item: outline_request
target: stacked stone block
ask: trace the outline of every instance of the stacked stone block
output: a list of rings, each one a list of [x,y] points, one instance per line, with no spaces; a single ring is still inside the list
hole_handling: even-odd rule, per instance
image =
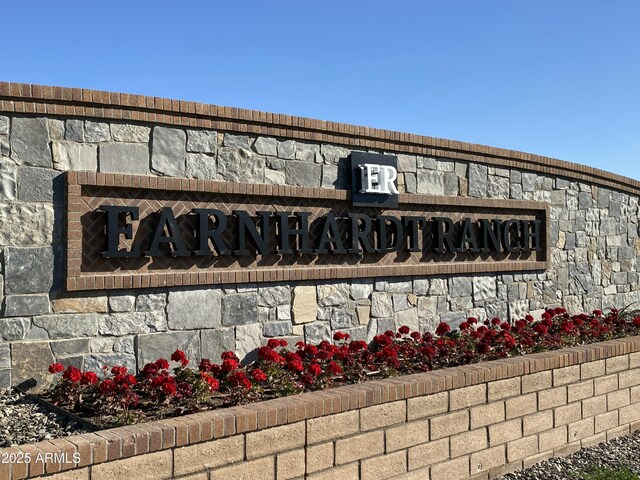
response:
[[[455,326],[470,315],[479,318],[520,318],[529,313],[540,314],[545,307],[564,305],[571,313],[629,305],[640,300],[637,266],[640,253],[638,230],[638,197],[597,186],[513,168],[501,168],[445,158],[398,154],[400,192],[423,194],[537,200],[551,203],[552,265],[547,272],[469,276],[363,279],[350,281],[211,286],[206,288],[138,290],[70,294],[64,291],[64,194],[61,172],[75,170],[183,177],[222,181],[347,188],[350,179],[346,161],[351,150],[337,145],[209,130],[68,117],[13,114],[0,116],[0,287],[0,386],[19,383],[53,360],[90,368],[117,362],[138,369],[146,362],[182,347],[195,358],[208,357],[217,360],[222,351],[235,350],[241,355],[249,355],[270,337],[313,342],[331,338],[333,331],[347,331],[356,339],[370,340],[374,335],[406,325],[415,330],[432,330],[441,320]],[[27,367],[23,359],[38,357],[38,365]]]

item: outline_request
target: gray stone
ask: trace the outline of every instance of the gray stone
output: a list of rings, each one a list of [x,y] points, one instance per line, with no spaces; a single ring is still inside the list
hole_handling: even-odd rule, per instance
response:
[[[332,188],[336,187],[337,182],[338,178],[338,165],[322,165],[322,177],[321,186],[324,188]]]
[[[195,367],[201,358],[200,351],[200,341],[199,332],[195,331],[181,331],[179,332],[172,332],[152,334],[143,334],[138,336],[138,364],[141,369],[145,364],[156,361],[157,359],[162,358],[169,360],[172,353],[178,350],[182,350]]]
[[[193,178],[207,180],[216,180],[217,170],[216,161],[215,157],[204,153],[186,153],[186,176],[189,178]]]
[[[326,144],[322,144],[320,151],[326,162],[332,164],[337,164],[340,159],[347,158],[351,152],[345,148]]]
[[[278,321],[279,320],[286,320],[291,321],[292,319],[292,310],[291,306],[288,304],[286,305],[280,305],[276,307],[276,312]]]
[[[522,175],[522,188],[524,192],[533,192],[536,188],[537,178],[538,178],[537,174],[533,173],[524,172]]]
[[[264,339],[262,335],[262,324],[254,323],[254,324],[236,326],[236,346],[235,351],[238,356],[244,363],[248,363],[252,361],[256,358],[256,350],[264,344]]]
[[[258,305],[261,306],[275,307],[281,305],[289,305],[291,302],[291,288],[287,285],[276,285],[278,286],[259,287],[258,294]]]
[[[341,329],[348,328],[354,325],[355,315],[355,311],[347,308],[339,307],[332,307],[330,310],[330,324],[332,329]]]
[[[132,311],[134,306],[135,300],[135,296],[131,295],[113,295],[109,297],[109,309],[113,312],[125,312]]]
[[[220,362],[222,352],[234,351],[236,346],[235,329],[233,328],[221,328],[213,330],[201,330],[201,342],[202,358],[206,358],[216,362]]]
[[[320,153],[320,145],[297,140],[296,143],[295,159],[309,162],[322,163],[322,157]]]
[[[392,318],[380,318],[376,320],[377,334],[382,334],[388,331],[395,332],[396,328],[395,320]]]
[[[282,141],[278,142],[277,151],[277,156],[281,158],[288,159],[294,159],[296,150],[296,142],[292,140]]]
[[[80,355],[78,354],[89,353],[90,349],[90,339],[73,339],[71,340],[65,340],[53,341],[50,343],[51,349],[55,356]]]
[[[128,124],[111,123],[111,133],[115,142],[134,143],[141,143],[148,144],[150,137],[151,128],[145,126]]]
[[[372,300],[371,311],[371,315],[374,317],[389,317],[393,316],[393,309],[392,298],[389,294],[380,292],[373,292],[371,296]]]
[[[277,141],[275,138],[263,137],[258,137],[255,142],[253,146],[256,152],[261,155],[272,156],[276,157],[277,153]]]
[[[50,339],[58,339],[82,337],[95,337],[98,333],[98,322],[100,318],[99,314],[92,313],[88,314],[62,314],[46,315],[33,318],[33,325],[39,327],[47,332]]]
[[[65,123],[65,139],[69,141],[76,142],[84,142],[85,138],[85,129],[83,120],[75,119],[67,119]]]
[[[582,210],[583,209],[591,208],[593,205],[593,198],[591,193],[587,192],[582,192],[579,194],[578,201],[578,208]]]
[[[471,277],[452,277],[448,279],[449,289],[449,293],[451,297],[465,297],[472,296],[473,290],[473,283]]]
[[[136,359],[134,355],[128,354],[106,354],[94,353],[90,355],[87,355],[84,360],[84,369],[98,373],[104,371],[103,367],[123,366],[127,368],[129,372],[134,373],[136,370]]]
[[[11,368],[10,349],[10,343],[0,343],[0,369]]]
[[[7,247],[4,252],[5,260],[5,294],[14,294],[45,293],[50,291],[53,285],[54,255],[51,247],[29,247],[25,248],[17,247]]]
[[[48,295],[44,294],[38,294],[36,295],[8,295],[5,300],[5,315],[9,317],[24,316],[46,314],[50,312],[50,307]]]
[[[417,172],[417,157],[414,155],[408,155],[401,154],[397,155],[398,163],[398,172]]]
[[[186,133],[182,129],[162,127],[157,126],[153,128],[151,167],[155,171],[165,175],[177,177],[184,177],[185,173],[186,151]]]
[[[193,290],[182,290],[170,291],[168,295],[167,314],[169,328],[181,330],[203,328],[216,328],[221,326],[221,294],[220,290],[213,290],[195,289]]]
[[[444,180],[444,173],[442,172],[422,169],[417,172],[417,192],[419,193],[431,195],[444,195],[445,191]]]
[[[467,319],[467,318],[464,312],[450,312],[441,314],[440,318],[441,322],[445,323],[451,326],[451,328],[457,328],[461,323]]]
[[[228,326],[244,325],[254,323],[258,321],[258,313],[257,309],[258,301],[257,293],[242,293],[244,294],[227,295],[222,300],[222,325]]]
[[[76,170],[80,170],[97,171],[98,162],[96,145],[76,143],[65,141],[52,141],[53,161],[54,168],[61,171]]]
[[[16,180],[17,176],[17,169],[15,163],[9,159],[4,158],[0,158],[0,201],[11,200],[15,200],[17,193],[17,184]]]
[[[12,366],[12,376],[14,385],[19,385],[24,382],[35,381],[35,386],[29,390],[35,392],[41,391],[47,387],[54,381],[55,377],[48,372],[48,366],[55,361],[48,342],[26,342],[24,343],[14,343],[12,346],[11,358]],[[22,386],[26,387],[27,383]]]
[[[368,299],[373,291],[373,286],[370,281],[360,281],[354,280],[350,286],[350,295],[352,299],[357,300],[361,300]]]
[[[417,279],[413,280],[413,285],[412,292],[416,295],[427,295],[427,294],[429,290],[429,280],[427,279]]]
[[[11,374],[11,370],[9,369],[0,369],[0,389],[10,389],[12,386]]]
[[[22,340],[26,338],[29,332],[31,323],[29,318],[2,318],[0,321],[0,338],[7,341]]]
[[[292,332],[292,325],[290,321],[275,321],[271,322],[267,322],[263,324],[263,336],[268,337],[279,337],[291,334]]]
[[[418,313],[416,308],[411,308],[394,314],[394,320],[397,328],[404,326],[408,326],[411,331],[419,331],[420,327],[419,322]]]
[[[509,178],[502,177],[496,176],[489,176],[488,179],[487,191],[487,195],[489,198],[508,199],[510,195],[510,187]]]
[[[164,310],[166,303],[166,294],[162,293],[157,293],[153,294],[143,294],[139,295],[136,299],[135,306],[136,311],[145,312],[149,311]]]
[[[149,149],[147,144],[129,143],[107,143],[99,146],[99,172],[132,174],[145,175],[149,175]]]
[[[111,140],[111,135],[110,131],[109,124],[104,122],[99,122],[87,120],[85,123],[85,141],[91,143],[106,142]]]
[[[254,154],[248,150],[231,148],[222,148],[218,154],[218,173],[224,180],[232,182],[259,183],[263,183],[265,161],[264,157]]]
[[[58,200],[62,198],[63,188],[63,180],[59,171],[35,167],[22,166],[18,168],[18,199],[27,202],[53,202],[54,198]]]
[[[131,313],[127,312],[125,313],[114,313],[107,315],[100,319],[99,324],[99,334],[104,335],[121,336],[125,335],[145,333],[154,333],[167,330],[167,323],[164,317],[164,312],[160,313],[156,312],[137,312]]]
[[[417,310],[418,316],[423,318],[428,317],[435,317],[438,312],[437,304],[438,306],[438,301],[437,297],[419,297],[417,301]]]
[[[254,138],[246,135],[238,135],[228,133],[224,134],[223,145],[225,147],[231,147],[243,149],[250,149],[254,142]]]
[[[188,152],[203,153],[215,153],[217,149],[217,132],[209,130],[187,130],[187,141],[186,148]]]
[[[54,213],[52,204],[11,203],[9,204],[0,204],[0,245],[29,246],[37,246],[51,244],[53,240],[54,230]],[[58,235],[61,227],[58,225],[56,232]]]
[[[0,135],[5,135],[9,134],[9,127],[10,123],[9,122],[9,118],[6,116],[0,116]]]
[[[430,281],[429,291],[429,295],[446,295],[448,292],[447,282],[446,279],[440,278],[432,278]]]
[[[49,118],[48,120],[49,136],[50,140],[64,140],[65,128],[65,124],[64,120],[59,119],[55,118]]]
[[[483,301],[493,299],[495,299],[497,294],[497,289],[496,278],[493,276],[474,276],[472,281],[473,285],[473,297],[475,302]]]
[[[324,322],[315,322],[304,325],[304,335],[306,343],[318,343],[324,340],[331,341],[332,339],[331,331],[328,323]]]
[[[487,197],[488,171],[486,166],[473,163],[469,165],[468,174],[468,194],[472,197]]]
[[[11,153],[9,137],[4,135],[0,135],[0,156],[7,157],[9,157]]]
[[[266,160],[266,166],[268,169],[281,171],[280,170],[285,170],[285,161],[279,158],[267,157]]]
[[[297,186],[320,187],[321,183],[321,179],[322,169],[320,165],[297,161],[286,162],[285,172],[286,170],[286,180],[288,185]]]
[[[286,178],[284,170],[280,171],[272,170],[267,168],[264,172],[264,182],[268,184],[282,185],[286,185]]]
[[[448,172],[444,174],[444,194],[451,196],[457,196],[459,191],[459,178],[456,174]]]
[[[36,118],[15,117],[12,121],[11,128],[11,157],[20,164],[32,165],[42,167],[52,167],[52,162],[51,152],[49,146],[49,136],[47,119],[42,117]]]
[[[392,300],[394,312],[397,312],[411,308],[407,299],[407,294],[392,294]]]
[[[405,173],[404,175],[405,183],[405,187],[406,193],[413,193],[411,194],[417,193],[417,178],[415,173]]]
[[[563,190],[555,191],[550,193],[550,201],[551,205],[561,207],[566,207],[567,203],[567,191]]]
[[[412,281],[403,279],[392,278],[387,281],[383,281],[383,290],[390,293],[412,293]]]
[[[318,305],[323,306],[344,306],[348,301],[350,284],[342,283],[336,283],[334,284],[329,284],[319,285],[317,290],[318,300]]]

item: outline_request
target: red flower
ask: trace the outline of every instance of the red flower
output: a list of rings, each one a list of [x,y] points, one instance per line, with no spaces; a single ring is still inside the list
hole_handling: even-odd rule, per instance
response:
[[[530,315],[526,315],[525,318],[526,321],[530,323],[534,321],[534,317]]]
[[[177,394],[177,390],[176,385],[174,381],[169,382],[169,381],[162,383],[162,390],[164,394],[168,396]]]
[[[148,363],[143,367],[142,371],[143,375],[147,377],[150,377],[158,373],[159,368],[158,367],[155,363]]]
[[[349,334],[342,332],[337,331],[337,332],[334,333],[333,338],[335,341],[348,340],[349,340],[350,336]]]
[[[270,348],[274,349],[279,347],[280,345],[280,343],[279,339],[269,339],[267,343],[267,346]]]
[[[593,315],[598,316],[602,316],[602,311],[600,310],[594,310],[593,313]]]
[[[82,372],[77,368],[73,366],[68,366],[64,373],[63,374],[63,378],[70,381],[74,383],[76,383],[80,381],[82,376]]]
[[[236,371],[229,377],[232,385],[237,387],[241,386],[247,389],[250,389],[252,385],[245,372],[241,371]]]
[[[542,323],[538,323],[534,328],[534,331],[540,335],[546,335],[548,332],[548,328],[544,325]]]
[[[502,330],[508,331],[511,330],[511,324],[507,322],[503,322],[500,326]]]
[[[155,365],[160,369],[167,369],[169,368],[169,364],[167,360],[163,358],[158,358],[160,359],[156,360]]]
[[[219,381],[205,372],[201,372],[200,375],[202,379],[206,382],[212,392],[218,390],[219,386]]]
[[[308,370],[312,375],[317,376],[321,374],[322,373],[322,369],[319,364],[315,363],[313,363],[308,366]]]
[[[96,384],[98,383],[98,379],[97,375],[93,372],[89,371],[83,373],[81,379],[80,378],[80,383],[84,385],[92,384]]]
[[[327,367],[330,373],[337,375],[341,374],[343,371],[342,367],[334,361],[330,361]]]
[[[238,368],[238,364],[237,360],[233,359],[225,359],[222,364],[221,369],[222,371],[227,373],[232,371]]]
[[[224,360],[233,360],[237,362],[239,362],[239,359],[234,352],[228,351],[227,352],[223,352],[221,355],[221,359]]]
[[[128,371],[127,367],[123,366],[113,366],[111,369],[111,373],[114,375],[125,375]]]
[[[495,317],[491,319],[491,324],[494,325],[499,325],[501,323],[501,319],[497,317]]]
[[[177,349],[170,357],[172,361],[179,362],[183,367],[187,365],[189,362],[184,352],[178,349]]]
[[[437,328],[435,332],[437,336],[442,336],[449,332],[450,332],[451,329],[449,325],[443,322],[441,322]]]
[[[473,317],[469,317],[467,320],[468,323],[471,324],[477,324],[478,322],[477,318]]]
[[[637,327],[640,327],[640,317],[635,317],[633,320],[633,325]]]
[[[48,370],[51,374],[55,374],[64,371],[65,368],[62,364],[58,363],[51,363],[53,364],[49,365]]]
[[[252,379],[258,382],[266,381],[267,379],[267,375],[260,369],[254,369],[252,373]]]
[[[115,387],[115,383],[111,380],[110,379],[106,379],[101,382],[99,386],[99,391],[103,394],[107,394],[113,391]]]
[[[398,332],[404,335],[408,334],[410,333],[410,329],[408,326],[404,325],[399,328]]]

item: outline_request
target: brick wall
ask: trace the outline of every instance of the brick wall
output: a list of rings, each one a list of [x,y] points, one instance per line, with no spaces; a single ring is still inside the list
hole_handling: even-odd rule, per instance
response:
[[[369,479],[488,479],[625,434],[640,429],[640,336],[585,346],[337,388],[255,404],[76,436],[0,451],[0,456],[12,453],[35,456],[39,452],[80,453],[80,463],[30,463],[0,464],[0,478],[13,480],[55,473],[51,480],[186,479]]]

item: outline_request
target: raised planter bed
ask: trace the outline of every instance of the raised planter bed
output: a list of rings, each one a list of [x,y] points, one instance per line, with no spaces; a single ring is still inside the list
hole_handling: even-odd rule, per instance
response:
[[[391,478],[402,474],[406,478],[454,479],[459,478],[493,478],[508,471],[519,469],[553,456],[561,455],[640,429],[640,337],[634,336],[589,345],[368,382],[241,406],[112,429],[0,450],[0,479],[23,479],[55,474],[54,479],[185,478],[193,479],[258,478]]]

